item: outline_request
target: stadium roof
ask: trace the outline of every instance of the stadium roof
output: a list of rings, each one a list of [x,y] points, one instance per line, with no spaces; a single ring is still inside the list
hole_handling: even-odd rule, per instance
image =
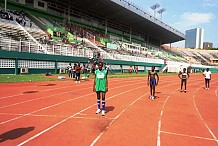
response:
[[[98,18],[105,19],[119,23],[122,25],[126,25],[133,30],[135,30],[144,34],[148,36],[152,36],[152,37],[160,39],[161,44],[171,43],[183,40],[185,39],[185,35],[177,30],[164,23],[143,11],[137,7],[127,2],[127,0],[60,0],[47,0],[48,2],[60,4],[65,4],[76,10],[78,12],[86,12],[88,16],[88,14],[93,15]]]

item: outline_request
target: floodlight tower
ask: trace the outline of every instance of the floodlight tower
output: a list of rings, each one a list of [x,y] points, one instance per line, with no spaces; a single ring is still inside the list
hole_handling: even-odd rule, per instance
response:
[[[7,9],[7,0],[5,0],[5,13]]]
[[[161,13],[161,21],[162,19],[162,13],[166,11],[166,9],[164,8],[161,9],[157,11],[160,15]]]
[[[151,6],[150,8],[153,10],[154,10],[154,16],[155,18],[156,9],[160,7],[160,6],[157,2],[156,4]]]

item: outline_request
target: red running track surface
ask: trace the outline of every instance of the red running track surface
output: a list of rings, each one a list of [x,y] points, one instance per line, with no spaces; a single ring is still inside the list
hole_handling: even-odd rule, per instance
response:
[[[213,74],[209,90],[204,89],[204,77],[200,74],[191,74],[187,84],[187,93],[180,92],[180,80],[177,75],[167,76],[161,76],[159,84],[156,88],[156,99],[153,101],[149,99],[149,88],[147,85],[147,78],[108,79],[109,83],[109,90],[106,96],[106,116],[96,115],[95,112],[97,108],[96,101],[96,95],[92,92],[93,82],[92,80],[79,83],[70,80],[26,83],[14,83],[0,84],[0,145],[5,145],[9,146],[16,145],[60,145],[81,146],[95,145],[97,146],[113,145],[161,146],[218,146],[218,100],[218,74]]]

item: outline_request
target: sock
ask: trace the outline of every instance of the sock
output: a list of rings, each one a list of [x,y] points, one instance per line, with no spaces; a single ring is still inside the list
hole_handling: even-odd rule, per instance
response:
[[[105,100],[102,100],[102,110],[105,110]]]
[[[99,108],[100,110],[100,100],[97,99],[98,110]]]

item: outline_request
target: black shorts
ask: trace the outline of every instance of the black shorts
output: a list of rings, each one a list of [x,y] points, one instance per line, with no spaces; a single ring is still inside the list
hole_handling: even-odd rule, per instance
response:
[[[182,78],[182,82],[186,82],[188,80],[186,78]]]
[[[80,77],[80,73],[76,73],[76,77]]]
[[[211,80],[206,78],[205,77],[205,82],[209,82]]]

